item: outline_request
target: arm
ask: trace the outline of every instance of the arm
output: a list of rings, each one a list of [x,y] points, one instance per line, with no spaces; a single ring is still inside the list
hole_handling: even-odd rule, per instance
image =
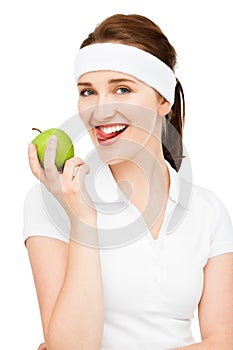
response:
[[[30,262],[37,294],[41,316],[44,338],[47,342],[48,334],[48,328],[53,311],[64,280],[66,271],[69,245],[66,243],[56,239],[47,237],[38,237],[29,237],[26,242]],[[39,350],[48,350],[46,343],[40,344]],[[84,320],[82,316],[80,320]],[[85,267],[83,272],[85,274]],[[94,279],[92,281],[94,284]]]
[[[51,318],[49,326],[47,342],[49,350],[57,349],[82,350],[86,349],[91,350],[100,349],[102,339],[104,318],[103,311],[103,294],[99,253],[98,249],[82,246],[77,243],[70,241],[66,276],[58,299]]]
[[[46,342],[49,350],[67,349],[72,350],[93,350],[100,349],[102,340],[103,326],[103,291],[100,264],[99,249],[80,245],[80,238],[91,237],[95,247],[98,246],[98,238],[96,224],[97,216],[96,211],[91,200],[86,191],[84,182],[88,169],[80,158],[72,158],[66,161],[63,174],[59,174],[55,165],[56,145],[56,139],[50,139],[45,153],[44,162],[44,169],[41,168],[39,163],[34,145],[29,148],[29,160],[31,169],[33,173],[59,201],[66,211],[69,217],[71,225],[70,241],[68,251],[67,266],[64,280],[49,322]],[[86,227],[81,223],[87,223]]]
[[[197,350],[233,350],[233,253],[229,253],[227,254],[223,254],[210,258],[207,263],[204,272],[204,288],[198,311],[201,335],[203,340],[203,342],[183,347],[178,349]]]
[[[49,322],[59,293],[65,276],[68,254],[68,244],[60,240],[52,238],[34,236],[36,237],[29,237],[26,242],[27,249],[37,295],[42,323],[44,337],[45,341],[47,338]]]

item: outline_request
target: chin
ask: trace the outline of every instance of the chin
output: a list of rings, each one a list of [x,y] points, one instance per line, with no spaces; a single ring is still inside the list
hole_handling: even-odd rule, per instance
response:
[[[127,159],[118,158],[110,159],[105,156],[104,156],[100,154],[100,157],[103,162],[108,165],[114,165],[122,163]]]

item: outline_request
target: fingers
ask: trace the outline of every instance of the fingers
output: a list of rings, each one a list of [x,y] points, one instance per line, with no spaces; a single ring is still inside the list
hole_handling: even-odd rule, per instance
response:
[[[33,144],[29,144],[28,147],[28,152],[29,164],[32,172],[37,178],[38,179],[42,181],[44,177],[43,170],[41,167],[37,154],[37,150],[35,145]]]
[[[85,187],[85,177],[90,171],[89,167],[81,158],[75,157],[71,158],[65,162],[63,173],[59,174],[55,163],[56,157],[57,141],[58,141],[56,136],[51,136],[45,150],[44,159],[44,168],[42,168],[37,155],[37,150],[34,144],[29,144],[29,161],[31,169],[34,175],[43,182],[45,186],[60,202],[67,211],[68,215],[72,218],[77,209],[79,213],[86,213],[87,205],[93,207],[92,200]],[[38,349],[43,350],[43,347]]]
[[[84,163],[82,159],[81,158],[73,157],[66,161],[64,167],[63,172],[64,182],[68,181],[72,181],[73,179],[76,175],[78,171],[80,166]]]
[[[55,164],[56,154],[57,142],[58,140],[56,136],[54,135],[52,135],[49,140],[47,144],[46,149],[44,155],[44,165],[45,173],[46,177],[50,179],[52,181],[56,180],[58,176],[58,173],[57,168]]]
[[[46,343],[41,343],[43,344],[40,344],[39,348],[36,350],[47,350],[47,346]]]
[[[64,193],[70,193],[68,192],[82,194],[86,192],[85,185],[85,177],[90,171],[89,166],[83,162],[83,160],[79,158],[75,157],[66,161],[63,171],[62,180],[62,185]]]
[[[44,154],[44,169],[42,169],[42,168],[37,155],[37,150],[35,145],[33,144],[29,144],[28,149],[29,164],[32,172],[38,179],[44,183],[47,177],[50,181],[54,181],[57,179],[58,175],[57,166],[56,168],[55,161],[56,157],[57,137],[54,135],[52,135],[49,140]]]
[[[88,165],[86,164],[84,164],[79,167],[79,170],[75,176],[73,182],[74,180],[75,185],[79,187],[79,191],[82,197],[82,200],[84,200],[85,204],[92,208],[93,208],[93,205],[92,200],[87,190],[86,191],[85,180],[86,175],[90,172],[90,169]]]
[[[76,173],[74,177],[74,182],[77,178],[79,182],[81,187],[84,185],[85,177],[90,171],[90,169],[88,165],[86,164],[84,164],[79,167],[79,171]]]

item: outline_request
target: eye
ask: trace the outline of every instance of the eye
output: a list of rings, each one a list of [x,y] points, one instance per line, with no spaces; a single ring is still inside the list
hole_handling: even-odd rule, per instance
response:
[[[90,95],[93,95],[94,93],[94,91],[90,89],[85,89],[80,92],[80,96],[82,96],[86,97]]]
[[[121,88],[117,88],[116,91],[117,94],[126,94],[130,93],[130,90],[128,88],[124,87],[119,87]]]

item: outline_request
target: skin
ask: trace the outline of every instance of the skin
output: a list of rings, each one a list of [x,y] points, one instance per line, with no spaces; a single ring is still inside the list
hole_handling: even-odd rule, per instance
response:
[[[120,188],[131,201],[145,216],[151,230],[153,237],[156,238],[157,232],[161,224],[168,196],[169,182],[170,181],[166,164],[164,159],[160,137],[161,133],[162,118],[170,111],[170,104],[152,88],[139,80],[127,74],[116,72],[104,71],[86,73],[79,79],[78,84],[79,96],[78,107],[81,117],[87,128],[91,138],[96,147],[103,161],[108,164],[113,175]],[[110,146],[100,147],[96,135],[95,126],[112,124],[117,122],[129,125],[116,144]],[[148,207],[153,208],[153,214],[148,212],[144,213],[144,211],[150,201],[154,204]],[[157,194],[157,210],[154,209],[155,203],[151,194]]]
[[[161,129],[161,122],[164,115],[169,111],[170,107],[168,103],[152,89],[134,78],[135,83],[130,83],[135,88],[129,94],[123,89],[128,87],[129,82],[116,82],[109,84],[110,79],[127,78],[122,73],[110,72],[93,72],[82,76],[78,82],[84,83],[89,82],[92,86],[79,85],[79,93],[88,88],[94,92],[85,92],[86,96],[79,95],[79,110],[92,138],[102,157],[108,164],[117,182],[130,184],[130,192],[123,186],[124,191],[141,210],[145,202],[151,199],[147,192],[158,194],[156,183],[159,178],[158,173],[158,168],[162,173],[165,185],[163,194],[165,198],[169,188],[169,179],[159,137]],[[45,339],[46,343],[40,345],[39,350],[54,350],[59,346],[63,349],[77,348],[99,350],[103,331],[103,292],[101,283],[98,250],[93,253],[88,249],[80,248],[78,244],[71,241],[68,246],[63,242],[57,241],[56,246],[52,239],[41,237],[30,237],[27,243],[28,248],[43,318]],[[233,253],[219,255],[208,260],[204,270],[204,287],[201,299],[198,307],[200,328],[203,342],[180,348],[198,350],[231,350],[233,346],[233,301],[232,297],[233,289]],[[31,168],[34,175],[43,182],[62,204],[67,211],[71,221],[71,236],[76,235],[79,219],[86,220],[92,220],[91,224],[95,225],[96,214],[91,206],[81,199],[80,193],[85,192],[84,179],[89,170],[80,158],[74,158],[66,162],[63,174],[58,175],[54,165],[56,142],[52,141],[46,150],[45,169],[41,169],[33,145],[29,149],[29,159]],[[143,148],[133,147],[127,155],[127,159],[123,159],[124,147],[110,147],[104,150],[99,147],[93,126],[112,122],[116,120],[130,125],[122,135],[122,139],[138,144],[143,144]],[[153,114],[146,114],[151,117],[150,122],[134,113],[130,114],[129,104],[133,109],[137,105],[146,110],[156,112],[157,118],[155,125],[152,119]],[[158,165],[147,162],[147,152],[151,152]],[[159,228],[158,221],[151,231],[155,238]],[[142,159],[146,160],[143,173],[140,166]],[[62,264],[58,275],[57,260]],[[56,327],[58,323],[63,323],[63,328]],[[53,305],[49,312],[46,305]],[[90,310],[90,305],[96,305],[96,308]],[[87,315],[91,311],[91,322]],[[89,281],[87,285],[83,285],[84,280]],[[45,271],[41,271],[41,266],[45,266]],[[80,170],[73,176],[76,168]],[[78,323],[81,314],[82,323]],[[50,291],[50,296],[45,291]]]
[[[44,169],[41,168],[36,152],[36,148],[33,144],[29,145],[29,160],[31,169],[34,175],[38,178],[63,206],[69,217],[71,226],[70,241],[68,251],[67,265],[62,268],[63,276],[55,276],[55,281],[58,285],[58,279],[63,279],[62,286],[58,290],[54,290],[56,298],[51,305],[55,305],[50,314],[46,316],[46,330],[44,331],[46,343],[49,350],[54,350],[60,347],[64,350],[73,349],[77,347],[84,349],[99,349],[103,333],[104,307],[103,288],[102,283],[99,250],[85,245],[79,244],[80,238],[85,235],[91,239],[91,246],[98,247],[98,238],[96,226],[96,211],[92,209],[92,204],[84,185],[84,181],[89,169],[80,158],[75,157],[68,160],[65,164],[63,174],[59,174],[55,165],[55,161],[57,138],[51,137],[47,146],[44,159]],[[40,292],[40,305],[44,304],[43,294],[41,280],[45,279],[45,285],[50,283],[48,274],[38,274],[37,265],[36,253],[39,262],[42,258],[32,241],[31,248],[29,243],[29,255],[35,278],[37,281],[37,288]],[[55,255],[59,254],[60,248],[53,255],[55,256],[48,254],[49,258],[56,262]],[[35,245],[41,244],[41,239]],[[83,193],[88,200],[84,200]],[[44,248],[46,252],[46,244]],[[90,318],[88,310],[91,314]]]
[[[161,117],[167,114],[170,109],[170,104],[163,98],[152,88],[135,78],[127,74],[107,71],[101,71],[97,72],[91,72],[83,75],[78,82],[79,99],[78,104],[80,115],[84,122],[95,145],[100,153],[104,155],[104,151],[99,147],[94,128],[95,126],[111,124],[119,121],[119,124],[129,124],[129,127],[124,132],[121,137],[122,140],[128,140],[143,145],[142,154],[146,149],[154,154],[154,155],[160,162],[164,160],[160,139],[161,129]],[[127,174],[130,161],[139,159],[140,155],[132,152],[131,157],[125,162],[115,160],[108,161],[114,174],[123,173]],[[118,144],[118,156],[123,151]],[[113,147],[107,147],[110,154],[113,153]],[[155,113],[158,117],[155,124]],[[153,169],[153,164],[151,164],[149,169]]]

